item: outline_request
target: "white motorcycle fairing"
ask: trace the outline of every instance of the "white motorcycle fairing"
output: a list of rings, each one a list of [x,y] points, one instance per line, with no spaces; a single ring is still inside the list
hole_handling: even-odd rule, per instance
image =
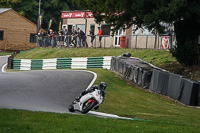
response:
[[[104,99],[105,98],[101,95],[101,91],[96,89],[96,90],[90,93],[85,94],[87,95],[82,96],[79,102],[75,101],[74,101],[75,103],[73,104],[74,108],[74,110],[79,111],[83,112],[81,111],[83,111],[83,106],[88,103],[92,101],[95,101],[96,104],[93,108],[97,107],[99,104],[103,104],[102,103]]]

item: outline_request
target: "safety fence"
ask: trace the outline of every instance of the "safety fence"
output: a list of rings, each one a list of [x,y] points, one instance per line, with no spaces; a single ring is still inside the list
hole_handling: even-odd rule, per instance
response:
[[[101,39],[99,39],[99,36],[86,36],[80,37],[68,35],[69,36],[58,36],[51,38],[47,36],[35,37],[35,42],[37,43],[37,47],[49,47],[68,48],[100,48],[98,47],[105,48],[120,48],[139,49],[168,49],[172,47],[175,45],[175,41],[174,36],[164,35],[157,35],[159,36],[151,35],[116,35],[112,36],[108,35],[103,35]]]
[[[111,62],[111,70],[115,71],[116,72],[132,82],[137,84],[143,88],[145,89],[149,89],[154,92],[163,95],[167,96],[181,102],[182,103],[186,105],[195,106],[200,106],[200,83],[190,79],[188,79],[180,75],[170,73],[155,67],[152,65],[142,60],[137,58],[119,57],[112,57]]]
[[[12,62],[12,68],[16,70],[36,70],[53,69],[79,69],[96,68],[101,68],[110,69],[111,56],[106,56],[104,57],[94,57],[70,58],[64,58],[46,59],[39,59],[35,60],[25,59],[13,59]]]

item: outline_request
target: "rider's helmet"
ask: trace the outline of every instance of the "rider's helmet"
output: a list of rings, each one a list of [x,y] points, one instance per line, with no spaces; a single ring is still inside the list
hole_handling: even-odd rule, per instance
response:
[[[108,85],[104,82],[100,82],[99,88],[102,89],[104,89],[105,90],[107,86]]]

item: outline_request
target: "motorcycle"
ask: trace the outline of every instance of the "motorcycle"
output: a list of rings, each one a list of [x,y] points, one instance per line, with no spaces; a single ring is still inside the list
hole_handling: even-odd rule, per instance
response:
[[[70,112],[80,111],[81,113],[85,114],[89,112],[90,110],[94,109],[98,109],[100,104],[102,104],[104,100],[105,96],[105,90],[107,86],[105,82],[101,82],[99,86],[97,85],[94,86],[90,88],[89,89],[82,92],[80,97],[76,98],[69,107],[70,108],[68,108]]]

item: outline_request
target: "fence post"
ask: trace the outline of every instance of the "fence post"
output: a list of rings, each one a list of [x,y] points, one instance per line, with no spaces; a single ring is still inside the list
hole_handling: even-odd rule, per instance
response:
[[[159,48],[159,39],[160,39],[158,35],[158,50]]]
[[[95,37],[95,50],[96,48],[96,35]]]
[[[148,36],[147,34],[146,41],[146,50],[147,48],[148,40]]]
[[[135,48],[137,48],[137,36],[136,34],[136,39]]]
[[[104,39],[104,47],[105,49],[106,38],[105,36]]]
[[[154,48],[155,50],[157,39],[157,35],[155,35],[155,39]]]

